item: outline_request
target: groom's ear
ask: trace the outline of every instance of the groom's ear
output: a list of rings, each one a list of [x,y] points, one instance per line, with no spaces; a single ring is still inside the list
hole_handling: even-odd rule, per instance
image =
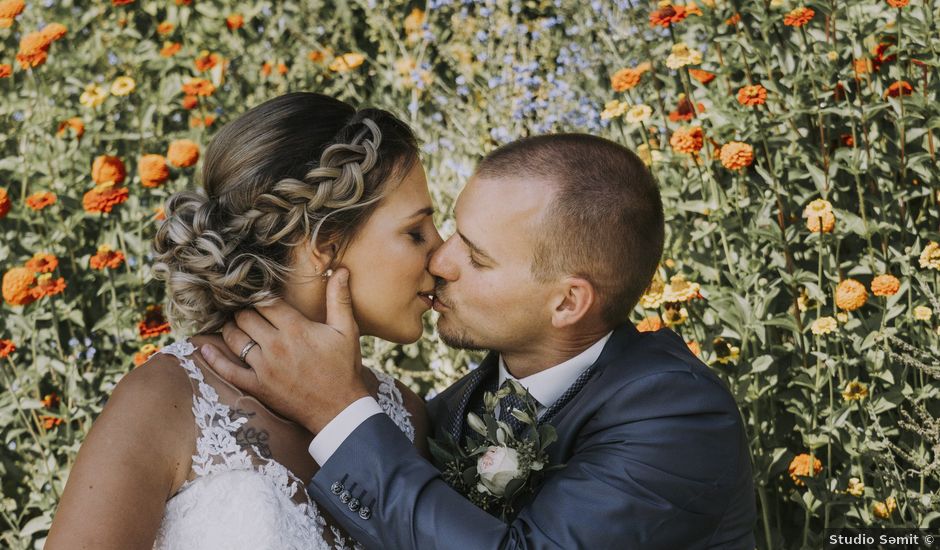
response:
[[[573,325],[585,318],[597,305],[598,296],[593,286],[587,279],[572,276],[566,278],[561,282],[560,289],[554,301],[552,313],[552,325],[556,328],[561,328]]]

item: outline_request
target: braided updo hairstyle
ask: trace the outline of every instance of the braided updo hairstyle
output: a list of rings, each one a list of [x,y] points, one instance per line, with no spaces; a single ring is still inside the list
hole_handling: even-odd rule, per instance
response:
[[[155,277],[167,282],[166,312],[175,329],[195,334],[219,331],[238,309],[269,303],[283,294],[283,288],[294,263],[293,249],[306,242],[334,244],[337,258],[380,203],[389,181],[401,179],[419,159],[415,136],[407,125],[387,111],[376,109],[357,110],[344,102],[317,93],[300,92],[283,95],[256,106],[222,128],[207,148],[201,175],[202,189],[172,194],[165,206],[166,220],[158,230],[153,243]]]

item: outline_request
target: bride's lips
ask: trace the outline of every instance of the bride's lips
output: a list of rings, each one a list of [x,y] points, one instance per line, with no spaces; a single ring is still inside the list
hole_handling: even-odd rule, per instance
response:
[[[435,298],[434,291],[421,291],[416,294],[424,302],[428,309],[434,308]]]

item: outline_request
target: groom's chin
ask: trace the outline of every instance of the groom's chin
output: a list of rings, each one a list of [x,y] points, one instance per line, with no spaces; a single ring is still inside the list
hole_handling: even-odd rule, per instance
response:
[[[484,351],[489,349],[475,342],[472,338],[463,331],[450,329],[447,327],[442,327],[439,321],[438,328],[438,333],[441,340],[448,346],[453,348],[471,351]]]

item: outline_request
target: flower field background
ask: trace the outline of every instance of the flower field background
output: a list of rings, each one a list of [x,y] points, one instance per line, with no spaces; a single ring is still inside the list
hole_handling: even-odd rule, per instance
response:
[[[160,310],[164,289],[151,277],[149,245],[169,194],[195,184],[200,154],[221,125],[268,98],[293,90],[319,91],[361,105],[381,106],[402,115],[418,132],[443,235],[452,234],[451,204],[481,155],[516,137],[553,131],[590,131],[632,147],[650,166],[662,187],[667,215],[667,248],[659,274],[633,315],[641,330],[674,329],[731,387],[746,422],[754,462],[759,548],[821,548],[823,528],[846,526],[937,526],[940,521],[939,321],[940,191],[936,150],[940,125],[940,4],[932,0],[782,1],[711,0],[685,4],[634,0],[426,0],[313,0],[228,2],[204,0],[0,1],[0,266],[3,300],[0,310],[0,547],[40,548],[82,439],[120,377],[176,337]],[[429,319],[427,339],[407,347],[367,341],[365,357],[431,397],[480,358],[438,344]]]

